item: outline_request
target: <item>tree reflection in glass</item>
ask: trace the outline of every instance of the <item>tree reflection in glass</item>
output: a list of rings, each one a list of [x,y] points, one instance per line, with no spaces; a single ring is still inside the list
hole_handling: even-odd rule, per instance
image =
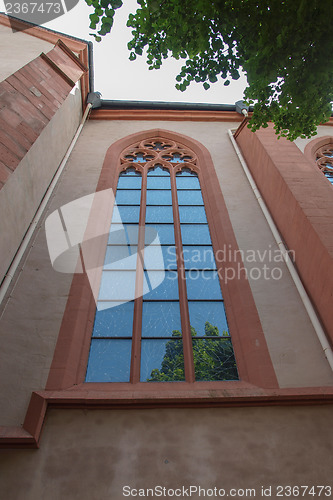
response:
[[[230,337],[227,331],[223,331],[221,336],[217,327],[206,321],[205,324],[205,332],[203,336],[198,337],[195,329],[191,326],[191,330],[193,345],[193,356],[196,381],[223,381],[238,380],[238,375],[234,353]],[[150,377],[145,381],[152,382],[185,381],[183,347],[180,330],[174,330],[172,333],[172,338],[166,342],[164,355],[159,368],[154,368],[151,372]]]

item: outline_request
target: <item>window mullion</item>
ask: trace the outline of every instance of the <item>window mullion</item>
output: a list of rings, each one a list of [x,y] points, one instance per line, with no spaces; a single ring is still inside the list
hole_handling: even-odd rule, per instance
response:
[[[132,347],[131,360],[130,383],[136,383],[140,382],[140,371],[141,349],[142,314],[143,300],[144,259],[145,233],[146,202],[147,184],[147,169],[144,169],[142,173],[142,181],[141,194],[138,239],[137,261],[136,272],[135,295],[134,309]]]
[[[188,309],[186,283],[184,262],[183,261],[183,257],[181,233],[178,204],[175,172],[171,167],[170,171],[171,181],[171,186],[173,205],[174,228],[175,236],[175,241],[177,260],[178,278],[179,296],[181,320],[183,347],[185,374],[185,380],[191,383],[195,381],[195,374],[194,369],[191,330]]]

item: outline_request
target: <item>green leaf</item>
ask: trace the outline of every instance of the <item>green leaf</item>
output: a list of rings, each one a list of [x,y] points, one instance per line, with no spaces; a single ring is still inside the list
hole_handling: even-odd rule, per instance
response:
[[[204,89],[207,90],[211,87],[210,86],[207,82],[204,82],[203,85]]]

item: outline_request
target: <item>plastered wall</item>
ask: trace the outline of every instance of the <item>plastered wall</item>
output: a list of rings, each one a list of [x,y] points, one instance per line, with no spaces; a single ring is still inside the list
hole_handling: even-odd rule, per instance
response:
[[[228,128],[233,128],[235,124],[230,123],[118,121],[90,121],[85,126],[47,210],[45,217],[63,205],[87,194],[94,192],[107,148],[115,141],[134,132],[156,128],[171,130],[187,135],[201,142],[211,153],[239,246],[244,253],[244,264],[249,274],[250,283],[268,346],[280,387],[306,387],[327,386],[332,384],[332,374],[294,286],[283,263],[272,260],[270,256],[276,249],[272,236],[243,173],[227,134]],[[14,280],[15,285],[2,307],[0,325],[0,385],[1,425],[21,425],[23,420],[32,391],[44,389],[71,283],[71,275],[55,272],[51,265],[46,244],[44,224],[43,219],[26,260]],[[281,276],[277,280],[271,275],[265,280],[263,273],[263,265],[267,266],[269,272],[276,268],[274,276]],[[42,157],[53,159],[54,154],[44,145],[45,155],[39,150]]]
[[[13,32],[11,28],[0,24],[0,45],[1,49],[0,56],[0,81],[5,79],[29,62],[41,54],[41,52],[48,52],[53,48],[54,44],[42,40],[36,37],[29,35],[23,31],[17,31]],[[13,47],[15,47],[15,57],[13,57]]]
[[[269,498],[286,498],[277,487],[332,485],[332,406],[204,409],[92,410],[48,410],[40,450],[0,450],[0,493],[3,498],[19,500],[122,500],[126,498],[176,498],[173,494],[162,496],[142,493],[127,497],[123,495],[124,487],[143,491],[158,486],[173,490],[184,487],[225,490],[224,498],[264,498],[262,487]],[[193,496],[180,495],[179,498],[223,498],[193,491]],[[298,497],[308,499],[319,498],[307,493]]]

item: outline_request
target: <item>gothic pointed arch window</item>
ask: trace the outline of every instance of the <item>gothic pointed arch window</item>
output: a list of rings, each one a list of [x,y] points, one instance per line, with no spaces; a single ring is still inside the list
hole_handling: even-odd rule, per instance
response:
[[[105,256],[90,349],[85,382],[166,382],[225,381],[238,380],[238,373],[221,290],[219,275],[200,183],[200,168],[195,152],[177,142],[154,138],[149,140],[139,141],[123,151],[120,157],[121,168],[118,179],[115,201]]]
[[[253,387],[277,387],[277,380],[228,212],[209,151],[195,139],[169,131],[156,129],[134,133],[112,144],[106,153],[95,193],[83,243],[81,271],[74,274],[46,387],[56,397],[63,398],[63,392],[77,404],[83,398],[103,406],[119,400],[132,405],[133,400],[156,405],[172,402],[212,400],[213,394],[221,402],[228,391],[249,390]]]

